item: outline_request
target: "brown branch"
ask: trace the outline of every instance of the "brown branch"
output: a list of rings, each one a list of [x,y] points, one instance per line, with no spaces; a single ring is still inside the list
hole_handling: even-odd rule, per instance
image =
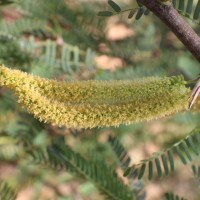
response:
[[[140,0],[140,2],[144,5],[150,10],[164,22],[174,33],[179,39],[187,48],[194,56],[200,63],[200,38],[195,32],[184,20],[173,7],[171,3],[168,4],[170,5],[165,5],[160,2],[158,1],[160,0]]]

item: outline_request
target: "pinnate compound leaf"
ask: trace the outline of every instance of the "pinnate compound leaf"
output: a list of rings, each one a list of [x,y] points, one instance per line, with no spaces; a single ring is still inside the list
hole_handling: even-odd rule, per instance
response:
[[[113,12],[109,11],[100,11],[99,13],[98,11],[98,16],[109,17],[107,16],[112,16],[113,14]]]

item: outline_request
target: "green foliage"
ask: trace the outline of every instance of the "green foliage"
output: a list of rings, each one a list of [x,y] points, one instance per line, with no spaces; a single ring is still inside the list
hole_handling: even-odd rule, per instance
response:
[[[110,136],[109,137],[108,141],[118,160],[119,164],[124,172],[127,168],[130,163],[131,159],[128,154],[124,147],[121,143],[116,137]],[[137,200],[145,200],[146,196],[146,192],[144,190],[144,184],[141,180],[133,181],[132,179],[128,180],[130,181],[129,186],[132,191],[133,191],[134,195]]]
[[[32,48],[31,50],[33,54],[35,52],[40,52],[40,56],[38,61],[38,65],[42,64],[48,66],[48,69],[51,69],[56,68],[65,73],[71,74],[76,73],[80,73],[83,71],[91,71],[94,64],[94,60],[95,54],[90,48],[86,49],[86,51],[81,50],[78,46],[74,46],[64,42],[60,46],[59,44],[55,42],[50,40],[46,40],[45,42],[39,42],[35,44],[34,42],[31,44]]]
[[[108,16],[106,17],[111,16],[113,15],[113,12],[109,11],[100,11],[98,14],[98,16]]]
[[[121,167],[124,169],[126,169],[129,165],[131,160],[129,156],[128,157],[128,153],[123,146],[117,139],[117,138],[110,136],[109,135],[109,139],[108,141],[110,144],[118,159]]]
[[[31,33],[31,32],[39,30],[40,28],[45,26],[45,22],[41,20],[24,19],[20,19],[15,22],[16,23],[11,22],[3,21],[0,23],[1,33],[13,35],[17,37],[18,35],[18,37],[23,33]]]
[[[108,0],[108,3],[110,7],[114,10],[114,12],[108,11],[101,11],[97,14],[100,16],[102,16],[106,17],[118,14],[124,12],[129,12],[128,17],[129,19],[133,18],[134,15],[135,17],[135,19],[138,20],[144,15],[147,15],[151,12],[146,8],[138,1],[137,0],[138,7],[135,8],[122,10],[120,6],[115,2],[111,0]]]
[[[200,1],[198,0],[199,1],[188,0],[187,3],[183,0],[173,0],[174,9],[175,8],[176,8],[180,14],[190,19],[194,20],[198,23],[199,23],[200,17]]]
[[[15,192],[4,182],[1,181],[0,184],[0,199],[7,200],[15,200],[17,196]]]
[[[18,65],[23,66],[26,62],[26,64],[31,62],[31,58],[32,59],[30,54],[26,52],[24,52],[20,45],[17,41],[12,38],[10,38],[6,36],[1,35],[0,38],[0,62],[2,63],[6,63],[12,66],[13,65]]]
[[[22,149],[16,144],[1,144],[0,147],[0,160],[5,161],[12,161],[16,160],[19,156],[21,152]],[[0,142],[2,142],[2,140],[7,139],[2,137],[0,138]]]
[[[0,6],[8,5],[14,3],[14,1],[8,0],[0,0]]]
[[[120,12],[121,10],[121,9],[114,1],[110,0],[108,0],[108,3],[112,8],[115,12]]]
[[[194,159],[194,156],[198,156],[200,152],[200,134],[198,129],[196,130],[195,130],[189,135],[184,139],[173,145],[173,146],[162,152],[157,152],[151,157],[147,159],[141,161],[141,163],[132,167],[126,168],[128,169],[124,172],[124,176],[126,176],[140,179],[144,177],[146,170],[148,173],[148,179],[151,180],[155,175],[155,171],[157,171],[157,177],[161,177],[165,174],[167,177],[171,172],[175,171],[175,159],[174,154],[175,154],[179,157],[183,164],[186,164],[190,162]]]
[[[34,151],[30,150],[29,153],[33,158],[33,161],[38,164],[40,163],[46,166],[48,166],[54,169],[66,169],[84,177],[94,182],[99,188],[102,194],[104,194],[107,199],[120,200],[122,199],[127,200],[132,200],[133,196],[131,192],[127,189],[125,185],[123,185],[117,177],[117,175],[114,170],[107,167],[104,163],[100,162],[92,163],[88,160],[84,159],[80,154],[76,153],[62,142],[59,142],[47,147],[45,150],[42,149],[38,149]]]
[[[182,197],[177,196],[179,195],[175,195],[172,193],[167,193],[165,194],[166,200],[175,200],[173,199],[180,200],[188,200]]]
[[[192,165],[192,168],[193,174],[195,177],[196,178],[200,178],[200,166]]]
[[[196,130],[195,130],[183,140],[178,143],[174,144],[171,148],[166,150],[165,152],[161,153],[156,152],[154,156],[148,159],[143,160],[141,163],[129,168],[124,172],[124,176],[126,176],[130,179],[138,177],[138,179],[139,179],[143,178],[146,168],[146,162],[148,162],[148,167],[149,172],[148,174],[148,178],[151,179],[153,175],[153,170],[154,164],[153,160],[154,160],[158,175],[160,178],[164,173],[169,176],[170,171],[168,167],[169,164],[171,171],[175,171],[175,165],[174,160],[173,149],[174,147],[174,153],[178,153],[177,154],[183,163],[186,164],[187,162],[184,156],[188,157],[188,161],[191,161],[193,153],[195,155],[199,155],[200,137],[199,133],[199,129]],[[125,168],[127,165],[127,163],[130,163],[130,159],[125,149],[122,145],[117,139],[117,138],[109,136],[109,143],[110,143],[120,162],[122,168]],[[167,200],[176,199],[178,199],[185,200],[185,199],[171,193],[166,193],[165,196]],[[200,167],[193,165],[192,166],[193,173],[195,177],[199,177],[200,173]],[[162,160],[163,167],[161,167],[160,159],[161,160]],[[165,154],[166,152],[168,155],[168,160]],[[164,172],[161,170],[164,169]],[[139,165],[140,167],[137,166]]]

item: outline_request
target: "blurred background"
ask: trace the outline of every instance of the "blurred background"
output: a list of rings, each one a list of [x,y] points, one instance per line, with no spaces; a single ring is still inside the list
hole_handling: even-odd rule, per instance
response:
[[[110,9],[106,0],[33,0],[18,1],[0,7],[0,62],[8,67],[20,70],[43,77],[61,80],[87,80],[91,79],[100,80],[133,79],[151,76],[170,76],[183,74],[187,81],[197,78],[200,70],[199,64],[179,41],[173,33],[157,18],[151,13],[147,16],[142,16],[141,20],[129,19],[127,12],[110,17],[100,17],[96,15],[100,11]],[[10,91],[4,88],[0,88],[0,180],[6,179],[12,186],[19,188],[18,200],[104,200],[93,183],[66,171],[56,171],[46,168],[41,168],[28,162],[24,155],[23,146],[12,141],[16,138],[31,136],[34,145],[39,147],[47,145],[50,139],[63,135],[67,144],[86,158],[97,157],[109,165],[115,164],[115,160],[107,141],[109,135],[116,136],[123,145],[130,155],[132,164],[137,164],[143,159],[150,157],[153,153],[164,149],[183,138],[199,125],[200,114],[187,112],[163,119],[129,125],[116,127],[88,129],[70,129],[66,127],[61,128],[47,124],[41,123],[16,103],[16,99]],[[176,171],[168,177],[143,182],[141,186],[146,193],[146,200],[154,200],[161,199],[163,194],[168,190],[187,198],[195,200],[199,199],[199,184],[192,174],[191,167],[179,164]],[[124,9],[137,7],[134,0],[115,0]],[[188,21],[195,30],[200,34],[200,27],[195,23]]]

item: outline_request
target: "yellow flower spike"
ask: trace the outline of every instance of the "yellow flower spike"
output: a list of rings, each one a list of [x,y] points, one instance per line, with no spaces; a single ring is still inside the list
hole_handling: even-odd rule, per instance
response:
[[[90,128],[100,126],[117,126],[121,124],[128,124],[145,120],[155,119],[170,115],[188,109],[188,98],[190,91],[189,89],[185,87],[185,82],[182,77],[161,78],[155,77],[132,81],[90,81],[68,82],[59,82],[54,80],[50,80],[27,74],[18,70],[12,70],[0,65],[0,86],[5,86],[13,90],[18,98],[18,102],[24,106],[28,111],[41,121],[43,121],[61,126],[66,125],[67,127],[86,128]]]

